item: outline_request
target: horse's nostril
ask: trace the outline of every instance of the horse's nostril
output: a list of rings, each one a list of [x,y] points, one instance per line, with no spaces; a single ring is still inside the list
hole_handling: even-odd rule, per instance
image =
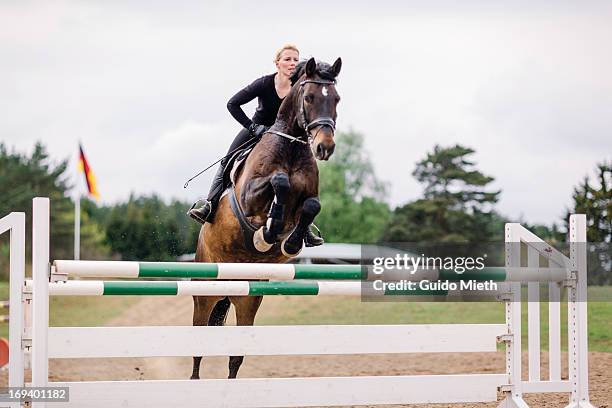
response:
[[[319,156],[323,154],[323,148],[321,144],[319,144],[316,149],[317,151],[317,155],[319,155]]]

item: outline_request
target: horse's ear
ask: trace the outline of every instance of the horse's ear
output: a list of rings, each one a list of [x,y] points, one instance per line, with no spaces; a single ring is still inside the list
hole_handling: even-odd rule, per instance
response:
[[[339,75],[342,65],[342,61],[340,57],[339,56],[332,66],[332,70],[334,74],[334,77],[336,77]]]
[[[305,69],[306,75],[307,77],[311,77],[315,74],[316,68],[316,61],[313,56],[307,61]]]

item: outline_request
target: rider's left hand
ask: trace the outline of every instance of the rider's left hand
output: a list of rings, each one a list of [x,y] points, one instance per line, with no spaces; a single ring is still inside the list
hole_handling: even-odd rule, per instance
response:
[[[266,126],[254,123],[249,127],[250,134],[254,137],[259,138],[270,128]]]

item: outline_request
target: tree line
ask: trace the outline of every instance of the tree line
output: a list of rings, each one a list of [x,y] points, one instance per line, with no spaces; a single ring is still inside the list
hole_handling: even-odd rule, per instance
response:
[[[434,243],[438,245],[471,245],[503,241],[503,225],[510,220],[494,208],[502,192],[489,188],[494,178],[479,171],[472,158],[475,150],[459,145],[445,147],[435,146],[415,166],[412,175],[423,187],[422,197],[392,209],[387,200],[389,186],[377,177],[364,145],[363,135],[353,131],[337,134],[337,143],[342,146],[330,161],[320,164],[320,195],[322,210],[315,222],[322,231],[327,242],[367,243],[388,242]],[[132,195],[125,201],[110,205],[100,205],[90,200],[81,200],[81,255],[83,259],[174,260],[178,255],[194,252],[200,226],[184,215],[190,203],[177,200],[167,201],[156,195]],[[0,217],[16,210],[26,212],[27,220],[31,220],[31,199],[35,196],[49,196],[53,204],[51,218],[51,259],[70,259],[73,255],[74,202],[70,195],[71,187],[67,175],[67,159],[54,164],[42,143],[37,143],[31,155],[10,150],[0,142]],[[574,190],[572,207],[567,209],[567,215],[574,212],[587,213],[589,241],[603,243],[596,259],[610,260],[609,247],[612,235],[612,163],[604,162],[597,165],[597,179],[585,178]],[[553,242],[564,242],[567,229],[567,216],[557,225],[527,225],[539,236]],[[0,237],[0,271],[6,276],[8,269],[7,237]],[[591,282],[610,283],[610,272],[602,271],[595,277],[591,276]]]

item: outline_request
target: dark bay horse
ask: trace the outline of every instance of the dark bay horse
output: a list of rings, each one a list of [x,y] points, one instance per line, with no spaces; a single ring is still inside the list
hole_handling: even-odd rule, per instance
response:
[[[342,62],[339,57],[332,66],[312,59],[297,66],[292,78],[293,87],[281,104],[276,121],[251,152],[235,179],[234,188],[220,200],[214,222],[203,225],[200,232],[196,253],[195,262],[255,262],[278,263],[286,262],[300,252],[306,231],[320,210],[318,197],[319,181],[316,160],[328,160],[335,148],[334,138],[336,115],[336,106],[340,99],[335,87],[336,78],[340,72]],[[193,325],[223,325],[231,302],[236,310],[237,325],[252,325],[263,297],[246,296],[214,297],[194,296]],[[229,378],[235,378],[244,356],[231,356],[229,362]],[[194,357],[192,379],[198,379],[202,357]],[[251,233],[245,233],[245,220],[251,227]],[[242,224],[237,216],[243,213]]]

